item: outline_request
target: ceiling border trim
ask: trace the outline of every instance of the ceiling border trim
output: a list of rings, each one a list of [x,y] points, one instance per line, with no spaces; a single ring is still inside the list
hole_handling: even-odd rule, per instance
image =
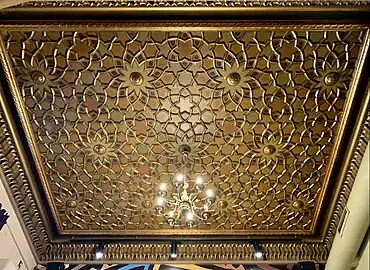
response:
[[[326,232],[325,242],[328,246],[330,248],[332,244],[337,233],[337,229],[343,212],[345,208],[357,175],[363,156],[370,141],[370,113],[369,109],[370,91],[370,81],[365,89],[366,93],[363,102],[363,108],[358,117],[357,122],[362,123],[359,125],[357,125],[357,135],[351,150],[350,151],[350,161],[348,165],[342,172],[344,171],[345,174],[343,178],[339,177],[339,179],[343,179],[343,183],[338,191],[340,192],[335,205],[335,209],[330,220],[330,222],[327,233]]]
[[[215,21],[227,20],[238,21],[242,20],[257,21],[261,19],[274,22],[279,21],[310,21],[314,23],[320,22],[325,23],[329,21],[335,23],[339,21],[353,22],[366,21],[370,12],[370,0],[248,0],[104,0],[98,1],[82,0],[60,1],[55,0],[47,1],[31,1],[15,6],[3,9],[1,16],[3,21],[26,22],[34,21],[39,22],[40,20],[52,22],[91,21],[92,18],[108,22],[127,20],[136,21],[140,20],[145,21],[151,20],[166,21],[183,19],[187,20],[204,19]]]
[[[233,262],[246,262],[259,261],[255,258],[253,245],[248,243],[233,244],[211,243],[190,243],[188,244],[178,244],[178,251],[177,262],[218,262],[222,261],[230,263]],[[101,263],[112,263],[124,261],[128,263],[136,263],[140,262],[151,263],[156,263],[160,261],[162,263],[174,263],[170,258],[170,252],[171,244],[109,244],[105,245],[105,253]],[[260,245],[264,251],[265,261],[289,261],[293,262],[305,260],[310,261],[325,262],[329,253],[327,245],[318,243],[293,243],[285,244],[265,243]],[[84,262],[93,260],[96,245],[92,244],[53,244],[50,248],[46,257],[49,261]]]
[[[363,0],[347,0],[343,1],[339,0],[290,0],[291,1],[283,0],[278,1],[274,0],[223,0],[180,0],[176,1],[170,0],[123,0],[119,1],[115,0],[106,0],[98,2],[92,1],[32,1],[20,4],[19,7],[69,7],[73,8],[78,7],[153,7],[151,8],[160,7],[226,7],[230,8],[235,7],[287,7],[298,6],[302,7],[309,6],[320,6],[324,7],[333,6],[364,6],[369,5],[369,1]]]
[[[15,23],[17,24],[6,23],[0,24],[0,31],[36,31],[61,31],[66,28],[70,31],[86,31],[86,27],[95,31],[105,31],[108,29],[111,31],[127,31],[128,28],[131,31],[157,31],[161,32],[176,31],[183,31],[185,27],[189,31],[255,31],[274,30],[295,31],[293,30],[308,31],[324,30],[337,31],[350,30],[365,31],[369,29],[369,24],[361,23],[337,23],[333,24],[329,23],[317,23],[315,24],[295,22],[281,22],[275,23],[267,22],[263,23],[259,22],[251,22],[246,20],[237,22],[229,21],[225,21],[219,22],[215,21],[207,22],[196,21],[188,22],[175,22],[161,21],[160,23],[152,21],[140,21],[103,22],[90,22],[78,23],[74,22],[70,23],[43,22],[33,23]]]
[[[30,245],[41,259],[42,259],[47,247],[49,240],[40,215],[33,195],[28,189],[30,185],[20,161],[8,128],[4,114],[1,107],[0,112],[0,166],[5,176],[4,183],[11,195],[11,197],[16,205],[16,210],[18,210],[24,225],[32,243]],[[4,92],[1,88],[0,92]]]

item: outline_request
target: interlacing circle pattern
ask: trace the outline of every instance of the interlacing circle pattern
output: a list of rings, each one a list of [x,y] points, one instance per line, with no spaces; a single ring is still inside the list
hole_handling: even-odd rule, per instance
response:
[[[252,232],[306,233],[310,231],[322,189],[324,176],[344,107],[357,56],[362,45],[364,33],[360,31],[319,31],[282,32],[269,31],[221,32],[60,32],[8,32],[5,37],[20,91],[36,143],[37,151],[43,162],[42,166],[61,230],[67,232],[101,232],[134,231],[140,233],[149,233],[170,228],[154,210],[156,193],[159,183],[166,183],[171,187],[174,175],[184,167],[179,145],[190,145],[188,176],[193,179],[200,175],[208,185],[216,190],[216,202],[210,207],[211,219],[197,223],[195,230],[228,234],[237,231]],[[185,224],[179,223],[174,228],[174,233],[182,233],[188,230]],[[174,194],[167,194],[169,201]]]

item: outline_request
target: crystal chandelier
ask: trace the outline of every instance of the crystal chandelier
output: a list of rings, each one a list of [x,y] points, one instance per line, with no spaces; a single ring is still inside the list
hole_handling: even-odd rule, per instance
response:
[[[181,223],[184,221],[187,226],[191,227],[195,225],[198,220],[206,220],[211,216],[210,207],[215,201],[215,192],[211,189],[205,189],[205,185],[201,176],[196,177],[195,181],[187,178],[187,168],[189,164],[188,156],[191,148],[187,145],[181,145],[178,150],[182,154],[184,167],[184,172],[176,175],[171,186],[171,190],[167,190],[167,185],[164,183],[161,184],[157,193],[157,204],[155,208],[158,214],[163,215],[167,223],[171,226]],[[190,191],[190,183],[194,183],[194,188]],[[166,198],[171,196],[171,199]]]

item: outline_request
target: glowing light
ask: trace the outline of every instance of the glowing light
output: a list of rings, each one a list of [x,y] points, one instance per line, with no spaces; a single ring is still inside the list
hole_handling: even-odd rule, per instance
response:
[[[170,211],[169,214],[170,217],[174,217],[174,212],[172,211]]]
[[[162,197],[158,197],[157,200],[157,205],[163,205],[164,201]]]
[[[174,241],[172,241],[171,246],[171,251],[170,256],[173,260],[174,259],[177,257],[177,243]]]
[[[214,195],[213,191],[210,189],[209,188],[206,192],[207,197],[213,197]]]
[[[207,211],[209,210],[209,206],[208,205],[204,205],[204,210]]]
[[[197,185],[201,185],[203,183],[203,179],[201,177],[197,177],[196,179],[196,183]]]
[[[104,256],[103,252],[99,251],[95,253],[95,255],[96,259],[100,259],[103,258],[103,254]]]
[[[165,191],[166,189],[166,184],[165,183],[161,183],[160,185],[160,189],[161,191]]]
[[[177,181],[183,181],[183,177],[184,178],[182,174],[178,174],[177,177]]]
[[[186,219],[189,220],[193,220],[193,213],[189,212],[188,214],[187,212]]]
[[[261,259],[263,256],[262,252],[259,251],[255,253],[255,257],[258,259]]]

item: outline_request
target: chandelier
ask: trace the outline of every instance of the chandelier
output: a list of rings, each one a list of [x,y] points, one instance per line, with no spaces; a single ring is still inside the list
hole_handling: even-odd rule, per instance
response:
[[[167,223],[171,226],[185,222],[186,226],[193,227],[196,223],[196,221],[209,219],[211,215],[210,209],[210,205],[215,202],[215,192],[211,189],[206,189],[206,187],[201,176],[197,176],[196,179],[189,179],[187,173],[187,168],[189,164],[189,159],[190,147],[187,145],[181,145],[178,150],[182,155],[183,165],[184,171],[175,175],[172,185],[170,185],[170,189],[167,189],[168,185],[165,183],[161,183],[157,192],[157,204],[155,208],[158,214],[163,215]]]

